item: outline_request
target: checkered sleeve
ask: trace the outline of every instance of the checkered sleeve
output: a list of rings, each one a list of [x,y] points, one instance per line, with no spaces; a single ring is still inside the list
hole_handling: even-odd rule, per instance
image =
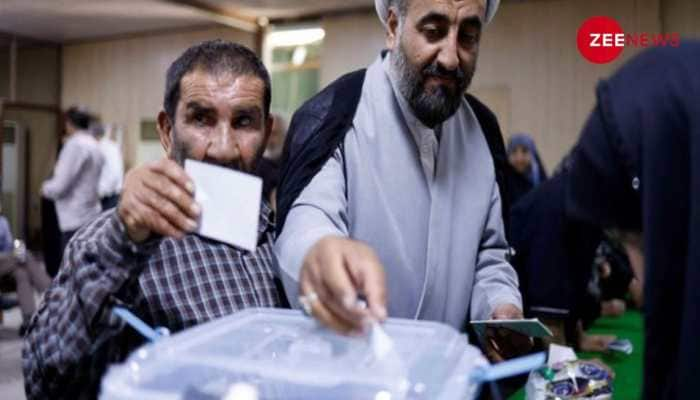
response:
[[[32,318],[23,346],[23,368],[25,379],[25,390],[28,399],[63,398],[79,398],[71,394],[89,392],[97,393],[100,377],[94,375],[103,372],[108,364],[124,357],[126,351],[123,341],[123,322],[110,313],[112,302],[123,302],[128,306],[139,302],[138,276],[142,267],[138,261],[141,253],[147,251],[148,246],[137,246],[128,239],[115,210],[104,213],[79,231],[68,245],[59,274],[45,293],[38,310]]]

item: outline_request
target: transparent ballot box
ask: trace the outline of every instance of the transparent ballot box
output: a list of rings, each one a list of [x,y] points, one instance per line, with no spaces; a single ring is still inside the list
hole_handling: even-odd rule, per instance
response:
[[[469,378],[474,368],[488,364],[479,350],[468,344],[466,337],[447,325],[425,321],[390,319],[382,325],[383,349],[377,350],[374,327],[369,335],[358,337],[347,337],[335,334],[297,311],[273,309],[249,309],[158,340],[135,351],[124,363],[111,367],[102,382],[100,398],[108,400],[137,399],[146,400],[185,399],[229,399],[232,387],[242,384],[254,388],[258,399],[340,400],[345,399],[382,400],[413,399],[462,400],[476,397],[477,386]]]

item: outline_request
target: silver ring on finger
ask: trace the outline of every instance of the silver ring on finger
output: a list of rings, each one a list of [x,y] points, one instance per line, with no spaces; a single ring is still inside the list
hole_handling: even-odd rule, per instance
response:
[[[312,309],[313,305],[318,299],[318,294],[313,291],[305,295],[301,295],[298,299],[304,313],[308,316],[312,316]]]

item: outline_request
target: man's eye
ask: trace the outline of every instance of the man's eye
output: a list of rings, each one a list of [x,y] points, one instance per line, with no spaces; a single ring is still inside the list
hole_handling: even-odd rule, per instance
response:
[[[440,39],[443,34],[442,30],[434,26],[425,26],[422,31],[426,38],[430,41]]]
[[[479,33],[464,32],[459,36],[461,36],[460,41],[466,45],[474,45],[478,43],[480,38]]]
[[[235,122],[235,126],[243,128],[248,127],[251,125],[252,125],[252,118],[248,117],[239,117]]]
[[[194,122],[199,125],[206,125],[209,121],[209,119],[207,115],[203,114],[195,114],[193,118]]]

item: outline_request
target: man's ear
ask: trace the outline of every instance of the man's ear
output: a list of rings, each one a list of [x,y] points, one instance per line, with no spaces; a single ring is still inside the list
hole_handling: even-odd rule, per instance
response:
[[[389,50],[395,50],[399,43],[399,18],[395,7],[391,7],[388,14],[386,24],[387,35],[386,40],[386,45]]]
[[[274,125],[274,118],[275,117],[268,113],[265,123],[264,129],[264,133],[263,148],[266,148],[268,142]]]
[[[170,156],[172,147],[172,137],[171,135],[173,124],[165,111],[161,110],[158,115],[157,120],[157,130],[159,135],[160,141],[165,151],[167,156]]]

